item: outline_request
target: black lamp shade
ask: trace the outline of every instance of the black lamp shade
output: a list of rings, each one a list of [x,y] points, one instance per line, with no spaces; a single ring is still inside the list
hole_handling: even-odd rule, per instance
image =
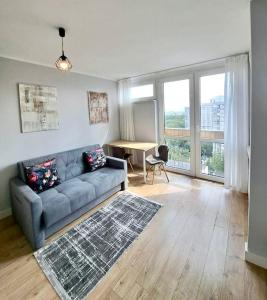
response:
[[[59,57],[55,63],[56,66],[59,70],[67,72],[68,71],[72,68],[72,65],[68,58],[64,55],[63,55]]]

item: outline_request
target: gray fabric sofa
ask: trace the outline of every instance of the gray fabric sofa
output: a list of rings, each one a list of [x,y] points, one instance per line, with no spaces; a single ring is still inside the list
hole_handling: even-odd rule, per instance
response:
[[[83,152],[96,149],[100,145],[92,145],[90,146],[45,156],[29,160],[23,161],[18,163],[18,177],[12,179],[10,183],[13,215],[34,249],[38,249],[44,245],[45,239],[66,225],[103,201],[116,192],[127,188],[127,163],[123,160],[111,157],[107,157],[107,161],[106,166],[95,171],[87,173],[83,159]],[[57,169],[62,183],[54,187],[37,195],[26,183],[24,167],[31,166],[53,158],[56,158]]]

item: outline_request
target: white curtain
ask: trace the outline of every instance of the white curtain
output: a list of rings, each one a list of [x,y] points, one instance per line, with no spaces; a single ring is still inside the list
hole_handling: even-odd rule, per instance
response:
[[[225,96],[225,135],[224,139],[225,145],[225,180],[225,187],[234,189],[243,193],[247,193],[248,189],[248,157],[249,127],[249,93],[248,74],[249,70],[248,61],[248,55],[244,54],[244,55],[235,56],[226,59]]]
[[[130,89],[131,83],[130,79],[119,80],[119,95],[120,117],[120,131],[121,139],[126,140],[133,141],[135,140],[134,127],[133,115],[132,102],[130,96]]]

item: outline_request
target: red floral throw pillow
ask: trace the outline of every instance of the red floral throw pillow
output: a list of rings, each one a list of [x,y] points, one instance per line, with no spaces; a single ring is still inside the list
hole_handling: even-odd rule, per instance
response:
[[[104,166],[105,166],[106,162],[106,156],[103,149],[101,148],[97,148],[96,150],[92,151],[84,152],[83,154],[88,170],[89,171],[91,172]]]
[[[27,183],[35,192],[40,193],[59,184],[60,184],[60,178],[59,178],[56,166],[56,159],[52,159],[30,167],[26,167],[25,170],[27,181]]]

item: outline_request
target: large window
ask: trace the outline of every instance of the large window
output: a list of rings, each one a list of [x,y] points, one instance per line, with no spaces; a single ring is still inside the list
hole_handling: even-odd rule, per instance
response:
[[[146,85],[141,85],[135,86],[130,88],[130,95],[131,99],[132,99],[150,98],[154,96],[154,84],[144,84]]]

